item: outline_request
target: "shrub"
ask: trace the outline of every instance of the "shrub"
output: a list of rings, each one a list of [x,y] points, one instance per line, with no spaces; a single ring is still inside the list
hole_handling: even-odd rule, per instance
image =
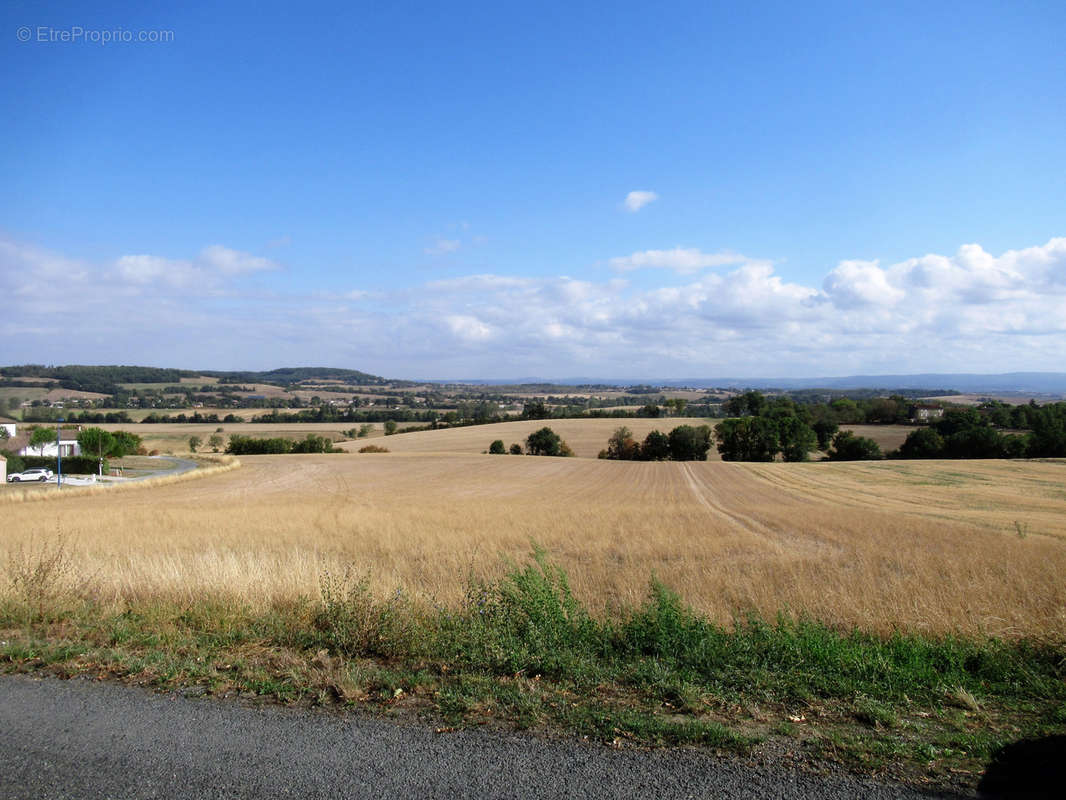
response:
[[[531,455],[535,455],[556,456],[560,455],[562,443],[561,437],[557,434],[549,427],[544,427],[532,433],[527,437],[526,444],[526,450]]]
[[[523,455],[523,450],[521,444],[517,443],[512,443],[509,449],[510,454],[515,455]]]
[[[910,432],[896,454],[901,458],[937,458],[943,456],[944,444],[944,438],[932,428],[921,428]]]
[[[322,634],[322,643],[336,652],[350,656],[377,656],[389,657],[406,654],[411,638],[410,631],[413,615],[404,595],[398,590],[389,600],[376,601],[369,592],[369,577],[354,578],[349,570],[339,577],[326,573],[320,581],[321,595],[321,606],[313,621],[315,630]]]
[[[695,427],[688,425],[682,425],[673,429],[668,436],[671,457],[677,461],[705,461],[710,447],[710,428],[706,426]]]
[[[640,448],[640,456],[641,460],[656,461],[667,460],[670,456],[670,443],[669,436],[657,430],[652,430],[646,437]]]
[[[381,446],[370,444],[372,445],[367,445],[359,449],[358,453],[386,453],[391,452],[386,448]]]
[[[866,460],[877,460],[883,458],[879,445],[872,439],[857,436],[851,431],[841,431],[833,437],[833,446],[829,453],[829,459],[835,461]]]
[[[498,439],[493,441],[490,445],[488,452],[491,454],[506,454],[505,446],[503,441]]]
[[[8,474],[22,471],[26,468],[22,457],[13,453],[11,453],[0,451],[0,452],[6,459],[6,470]]]
[[[97,458],[84,456],[64,456],[62,460],[63,474],[93,474],[97,472],[99,467]],[[56,457],[27,456],[17,457],[22,464],[21,469],[16,470],[12,465],[12,460],[8,461],[8,474],[30,468],[44,468],[58,472],[58,465]],[[107,459],[104,463],[104,469],[107,470]]]
[[[605,457],[614,460],[635,460],[641,455],[640,444],[632,437],[632,432],[628,427],[622,426],[615,430],[609,439]]]

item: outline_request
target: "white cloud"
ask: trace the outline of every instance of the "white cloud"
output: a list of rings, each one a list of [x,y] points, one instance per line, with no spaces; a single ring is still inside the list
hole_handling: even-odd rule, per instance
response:
[[[19,349],[18,359],[56,363],[162,363],[188,367],[259,368],[283,363],[332,363],[400,377],[465,377],[514,375],[636,377],[829,374],[870,372],[1059,370],[1066,342],[1066,239],[996,255],[970,244],[951,255],[929,254],[884,266],[874,261],[843,260],[814,282],[791,279],[770,263],[735,254],[678,249],[634,253],[615,268],[668,268],[688,278],[650,286],[616,278],[601,281],[562,276],[471,275],[370,292],[350,285],[294,297],[239,291],[248,274],[212,258],[170,259],[148,254],[128,255],[102,266],[0,238],[0,293],[6,301],[0,334],[32,329],[37,334]],[[148,329],[167,329],[167,341],[141,335]]]
[[[823,288],[834,304],[841,308],[877,305],[893,305],[905,297],[905,291],[890,284],[887,274],[874,262],[850,260],[840,262],[836,268],[830,272],[823,283]]]
[[[213,269],[225,275],[236,275],[260,271],[279,269],[279,265],[271,260],[228,248],[221,245],[211,245],[203,249],[199,256],[199,262],[209,269]]]
[[[634,253],[628,256],[611,258],[610,265],[616,270],[624,272],[647,268],[656,268],[669,269],[682,274],[689,274],[708,268],[746,263],[755,261],[742,255],[730,252],[704,253],[698,249],[676,247],[670,250],[648,250]]]
[[[627,210],[634,213],[649,204],[657,200],[659,197],[657,193],[653,191],[636,190],[628,193],[624,201],[624,205]]]

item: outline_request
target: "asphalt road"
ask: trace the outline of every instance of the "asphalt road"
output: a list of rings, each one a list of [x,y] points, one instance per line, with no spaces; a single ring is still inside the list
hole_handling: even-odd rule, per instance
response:
[[[436,734],[432,728],[362,716],[268,707],[255,709],[235,702],[160,694],[114,684],[2,675],[0,679],[0,796],[9,800],[93,798],[124,800],[147,798],[388,798],[887,798],[930,797],[906,788],[858,780],[846,775],[822,776],[744,763],[691,750],[614,750],[577,741],[551,741],[531,736],[476,731]]]

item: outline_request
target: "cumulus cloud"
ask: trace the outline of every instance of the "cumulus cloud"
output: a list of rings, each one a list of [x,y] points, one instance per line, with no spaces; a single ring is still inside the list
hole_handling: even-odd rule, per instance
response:
[[[209,270],[216,270],[225,275],[236,275],[267,270],[274,270],[279,269],[279,265],[271,260],[235,250],[216,244],[204,248],[199,255],[199,262]]]
[[[283,361],[333,363],[401,377],[560,376],[579,374],[624,377],[833,374],[868,372],[1056,370],[1066,349],[1066,237],[1038,246],[995,255],[972,243],[950,255],[928,254],[885,266],[873,260],[843,260],[827,269],[818,282],[800,281],[780,273],[772,263],[729,253],[710,254],[682,249],[637,252],[616,265],[617,269],[661,268],[689,276],[676,285],[632,285],[626,279],[592,280],[563,276],[470,275],[375,291],[344,285],[302,297],[241,293],[237,288],[250,275],[201,254],[185,260],[141,254],[99,265],[0,238],[0,290],[7,301],[0,331],[36,330],[21,358],[57,362],[135,361],[205,367],[263,367]],[[159,325],[172,332],[167,349],[139,334]],[[123,314],[114,313],[116,296],[122,296]]]
[[[624,272],[648,268],[670,269],[680,274],[689,274],[708,268],[753,262],[754,260],[732,252],[704,253],[696,248],[686,248],[676,247],[670,250],[649,250],[636,252],[628,256],[610,258],[610,265],[616,270]]]
[[[649,204],[657,200],[659,196],[655,191],[636,190],[628,193],[624,201],[625,208],[630,212],[634,213]]]
[[[832,270],[823,282],[823,289],[835,305],[841,308],[850,308],[874,305],[893,305],[904,298],[906,292],[890,284],[888,275],[874,262],[849,260],[840,262],[836,268]]]

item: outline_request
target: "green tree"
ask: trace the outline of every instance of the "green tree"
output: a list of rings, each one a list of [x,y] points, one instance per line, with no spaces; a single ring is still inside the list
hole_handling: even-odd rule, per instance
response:
[[[839,426],[837,422],[827,416],[824,416],[815,420],[812,426],[817,438],[818,449],[827,451],[830,446],[832,438],[839,430]]]
[[[224,441],[223,437],[217,433],[210,436],[208,440],[208,443],[214,453],[219,453]]]
[[[530,434],[526,440],[526,452],[532,455],[557,456],[561,454],[562,440],[550,427],[544,427]]]
[[[504,442],[498,439],[493,441],[490,445],[488,452],[491,454],[505,454],[506,451]]]
[[[1030,455],[1036,457],[1066,457],[1066,405],[1059,403],[1042,408],[1030,414],[1032,433],[1030,437]]]
[[[398,426],[395,420],[390,419],[384,422],[384,432],[386,436],[395,434]]]
[[[944,452],[950,458],[1004,458],[1004,446],[1002,434],[990,427],[975,427],[960,431],[945,438],[944,443]]]
[[[938,458],[943,456],[944,440],[936,430],[927,427],[923,427],[910,432],[896,454],[900,457],[908,459]]]
[[[979,411],[973,408],[963,408],[961,409],[951,409],[945,412],[944,416],[931,426],[941,435],[946,438],[961,431],[986,425],[986,421]]]
[[[201,437],[193,435],[189,437],[188,442],[189,448],[192,453],[196,453],[198,448],[202,443]]]
[[[126,431],[115,431],[112,435],[114,439],[114,444],[111,451],[111,455],[117,458],[121,458],[125,455],[138,452],[142,445],[142,440],[140,436]]]
[[[511,443],[509,450],[510,454],[515,455],[523,455],[522,445],[518,443]]]
[[[855,401],[846,397],[841,397],[834,400],[830,405],[836,417],[836,421],[841,424],[854,424],[863,422],[865,418],[864,414],[859,408]]]
[[[857,436],[851,431],[840,431],[833,437],[832,448],[829,452],[829,459],[834,461],[877,460],[883,457],[879,445],[872,439]]]
[[[723,404],[723,411],[729,416],[757,416],[761,414],[768,404],[766,397],[758,391],[750,390],[742,394],[731,397]]]
[[[86,455],[95,456],[98,460],[98,471],[102,476],[103,459],[111,453],[115,445],[115,438],[108,432],[98,427],[90,427],[79,432],[77,440],[82,453]]]
[[[809,460],[810,451],[816,449],[818,442],[817,436],[814,430],[797,417],[793,416],[780,419],[777,424],[780,450],[785,462],[801,462]]]
[[[622,426],[615,430],[609,439],[606,458],[614,460],[634,460],[640,455],[640,446],[633,437],[632,432],[628,427]]]
[[[710,440],[710,429],[706,426],[695,427],[688,425],[680,425],[670,431],[668,437],[671,459],[678,461],[705,461],[711,445]]]
[[[39,455],[43,456],[44,447],[48,444],[56,440],[56,434],[50,428],[38,427],[32,433],[29,443],[30,447],[38,449]]]
[[[641,460],[658,461],[667,460],[670,456],[670,443],[669,436],[658,430],[652,430],[646,437],[640,449]]]
[[[542,401],[538,400],[533,402],[528,402],[524,404],[522,415],[524,419],[532,419],[536,420],[547,419],[551,417],[551,412],[547,405]]]

